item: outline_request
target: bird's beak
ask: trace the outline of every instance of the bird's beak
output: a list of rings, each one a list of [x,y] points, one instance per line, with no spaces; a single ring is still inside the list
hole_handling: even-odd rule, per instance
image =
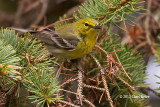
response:
[[[101,29],[101,26],[97,25],[96,25],[91,28],[95,29]]]

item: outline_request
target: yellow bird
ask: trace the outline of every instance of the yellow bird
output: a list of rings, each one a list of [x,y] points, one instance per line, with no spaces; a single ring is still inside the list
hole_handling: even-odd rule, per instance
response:
[[[55,27],[49,27],[44,29],[40,31],[35,31],[21,30],[17,28],[12,28],[12,29],[24,32],[30,32],[35,37],[44,42],[49,52],[55,56],[55,57],[69,59],[69,60],[74,59],[80,58],[84,56],[90,52],[93,48],[96,42],[96,40],[98,29],[102,29],[101,28],[98,24],[98,21],[95,20],[90,18],[86,18],[84,19],[80,19],[79,21],[72,23],[60,26],[60,27],[53,28]]]

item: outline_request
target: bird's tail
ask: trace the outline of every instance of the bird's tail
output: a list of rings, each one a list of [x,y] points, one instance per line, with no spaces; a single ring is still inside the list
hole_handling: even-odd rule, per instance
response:
[[[30,29],[17,28],[11,27],[6,27],[9,29],[14,30],[20,33],[20,34],[31,33],[35,33],[38,32]]]

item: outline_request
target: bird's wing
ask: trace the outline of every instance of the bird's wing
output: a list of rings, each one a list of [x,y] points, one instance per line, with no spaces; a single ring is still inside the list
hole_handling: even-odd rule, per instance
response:
[[[50,26],[52,27],[48,27],[40,31],[35,31],[26,29],[18,28],[9,27],[9,29],[12,29],[19,32],[24,33],[31,32],[29,33],[33,34],[34,37],[37,38],[43,42],[49,45],[52,45],[54,47],[63,49],[70,50],[70,51],[75,49],[75,48],[78,44],[79,40],[76,35],[75,35],[69,31],[68,32],[70,33],[65,33],[66,31],[62,29],[61,32],[59,31],[56,32],[54,27]]]
[[[59,27],[57,27],[55,31],[56,31],[56,35],[57,34],[64,39],[69,40],[78,40],[76,39],[81,40],[80,35],[79,37],[76,33],[76,28],[75,30],[76,26],[75,28],[75,23],[71,23],[69,24],[63,25]]]
[[[75,48],[78,44],[79,40],[78,38],[70,39],[67,40],[65,37],[65,39],[57,34],[55,31],[55,28],[51,27],[47,27],[49,28],[46,28],[40,31],[35,32],[31,32],[34,36],[35,37],[39,39],[49,45],[53,45],[55,47],[64,49],[71,50],[75,49]]]

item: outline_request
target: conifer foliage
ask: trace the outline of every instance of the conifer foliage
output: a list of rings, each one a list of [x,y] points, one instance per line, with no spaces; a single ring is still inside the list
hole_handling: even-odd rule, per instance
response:
[[[113,27],[117,27],[123,30],[125,30],[118,25],[118,22],[123,22],[124,26],[126,26],[126,22],[130,22],[134,23],[127,17],[135,17],[130,14],[139,11],[143,9],[139,6],[136,5],[140,3],[138,0],[88,0],[80,6],[79,12],[75,12],[73,16],[75,21],[85,17],[89,17],[94,19],[99,20],[102,29],[98,36],[97,44],[92,52],[86,57],[81,59],[81,66],[78,70],[74,65],[67,63],[60,67],[61,72],[59,78],[55,77],[55,72],[51,73],[55,67],[59,65],[56,58],[52,58],[45,53],[47,52],[43,45],[29,34],[18,36],[14,31],[6,29],[1,28],[0,35],[0,93],[4,93],[0,96],[7,100],[1,100],[0,103],[4,102],[5,103],[13,106],[21,104],[19,103],[28,104],[31,102],[37,106],[48,106],[55,104],[59,106],[63,105],[77,107],[82,106],[84,107],[88,105],[92,107],[104,106],[137,107],[144,106],[146,103],[146,99],[140,97],[145,95],[137,90],[145,86],[143,81],[146,75],[144,72],[145,68],[143,64],[144,62],[140,54],[136,52],[132,54],[132,48],[127,46],[120,43],[117,35],[113,33],[114,31]],[[22,90],[26,90],[26,97],[19,99],[22,95]],[[31,99],[29,100],[22,101],[22,99]],[[12,96],[12,98],[8,98],[7,96]],[[13,103],[14,99],[18,100]]]

